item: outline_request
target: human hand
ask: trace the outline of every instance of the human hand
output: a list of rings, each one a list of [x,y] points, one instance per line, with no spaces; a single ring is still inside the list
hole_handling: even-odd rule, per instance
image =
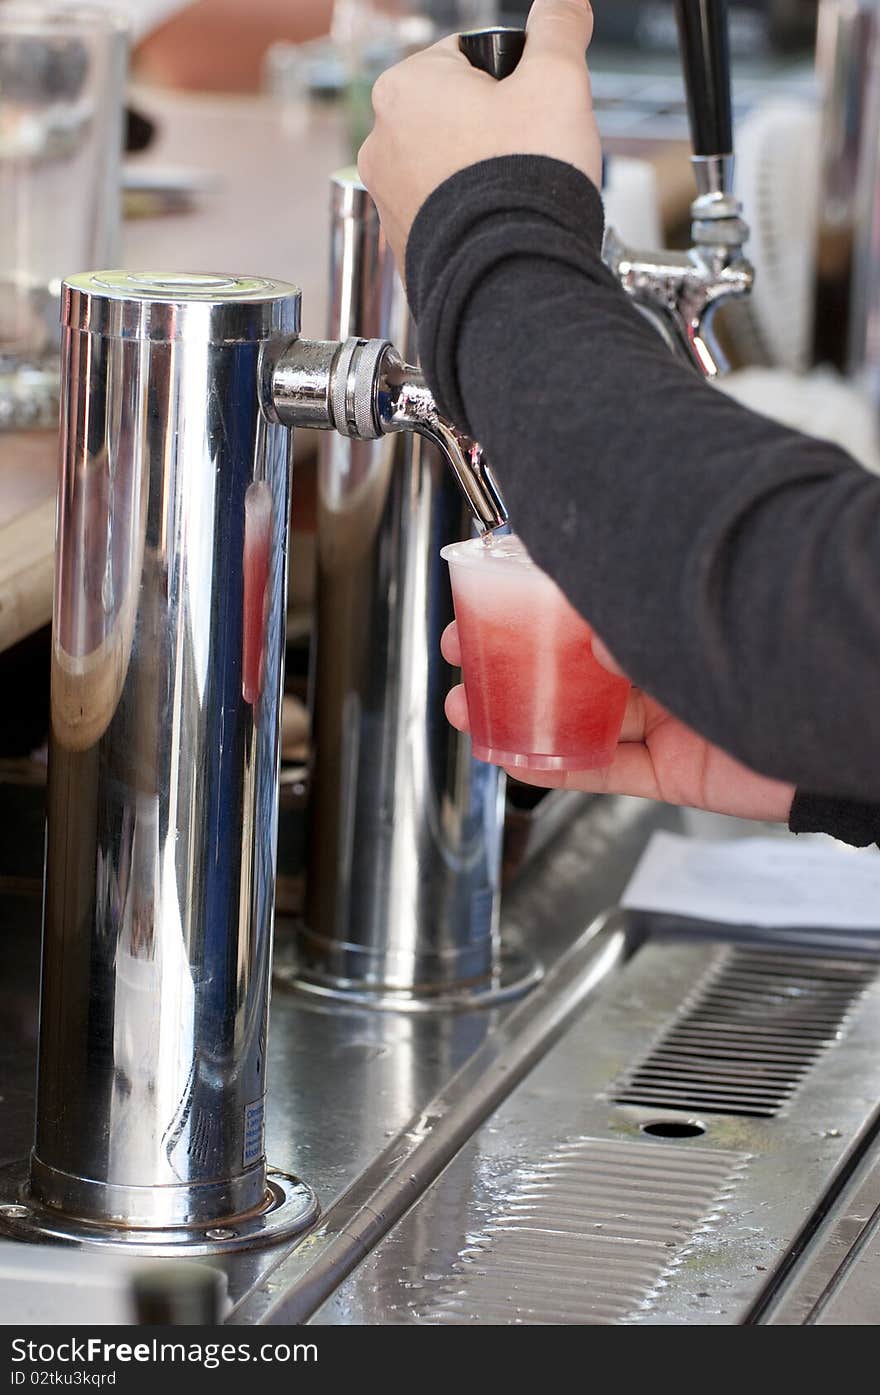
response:
[[[383,226],[402,272],[409,230],[421,205],[443,181],[461,169],[485,159],[511,154],[536,154],[554,157],[583,171],[598,186],[601,182],[601,146],[593,111],[589,77],[584,56],[592,35],[593,18],[589,0],[535,0],[529,17],[526,47],[516,71],[501,83],[470,66],[453,35],[381,74],[373,89],[375,127],[361,149],[358,164],[360,176],[376,202]]]
[[[756,774],[685,726],[644,692],[634,687],[630,693],[616,756],[608,768],[588,771],[532,772],[519,769],[508,772],[516,779],[535,786],[636,796],[718,813],[766,821],[787,821],[795,791],[794,787]],[[450,723],[463,732],[469,729],[467,701],[464,686],[458,685],[447,694],[446,713]],[[440,644],[445,659],[455,667],[461,666],[461,652],[455,622],[445,630]],[[602,643],[593,636],[593,656],[613,673],[622,672]]]

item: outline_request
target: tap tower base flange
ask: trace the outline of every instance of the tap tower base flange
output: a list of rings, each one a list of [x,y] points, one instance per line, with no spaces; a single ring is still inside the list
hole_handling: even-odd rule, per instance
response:
[[[419,1014],[487,1009],[516,999],[528,993],[543,977],[543,968],[536,958],[520,950],[503,947],[497,968],[490,977],[422,989],[418,987],[396,988],[386,984],[372,984],[329,974],[311,967],[295,954],[276,953],[273,974],[275,986],[317,1000],[376,1010]]]
[[[318,1199],[312,1188],[293,1175],[269,1168],[264,1205],[243,1216],[215,1219],[197,1224],[162,1227],[137,1227],[111,1223],[101,1223],[71,1216],[38,1202],[28,1190],[28,1162],[22,1161],[0,1169],[0,1238],[42,1244],[54,1242],[111,1248],[123,1253],[156,1257],[199,1257],[269,1245],[285,1241],[310,1228],[321,1214]]]

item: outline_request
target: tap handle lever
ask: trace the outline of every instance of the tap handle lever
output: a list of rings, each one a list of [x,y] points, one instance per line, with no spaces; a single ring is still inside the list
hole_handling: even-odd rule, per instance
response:
[[[694,156],[700,159],[729,157],[733,150],[733,133],[727,0],[676,0],[675,5]]]
[[[497,27],[489,29],[468,31],[459,35],[459,47],[473,67],[488,74],[498,80],[508,77],[516,68],[522,56],[526,40],[526,31],[520,28],[508,27]]]

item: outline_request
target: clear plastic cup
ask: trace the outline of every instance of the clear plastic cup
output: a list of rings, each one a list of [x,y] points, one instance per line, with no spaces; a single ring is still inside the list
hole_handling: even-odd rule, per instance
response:
[[[491,546],[478,539],[446,546],[440,553],[449,564],[474,754],[478,759],[516,769],[547,771],[596,769],[611,764],[620,735],[630,684],[607,671],[592,657],[590,628],[551,579],[533,563],[520,539],[512,535],[494,541]]]
[[[0,429],[57,424],[58,415],[61,281],[65,276],[111,265],[118,259],[118,248],[124,83],[127,63],[127,31],[122,21],[101,5],[15,2],[0,4],[0,269]]]

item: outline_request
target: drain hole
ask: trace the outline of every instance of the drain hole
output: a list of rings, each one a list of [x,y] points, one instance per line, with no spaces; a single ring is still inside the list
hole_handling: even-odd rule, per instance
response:
[[[706,1126],[697,1120],[658,1120],[641,1125],[641,1131],[652,1136],[673,1139],[689,1138],[703,1135],[706,1131]]]

